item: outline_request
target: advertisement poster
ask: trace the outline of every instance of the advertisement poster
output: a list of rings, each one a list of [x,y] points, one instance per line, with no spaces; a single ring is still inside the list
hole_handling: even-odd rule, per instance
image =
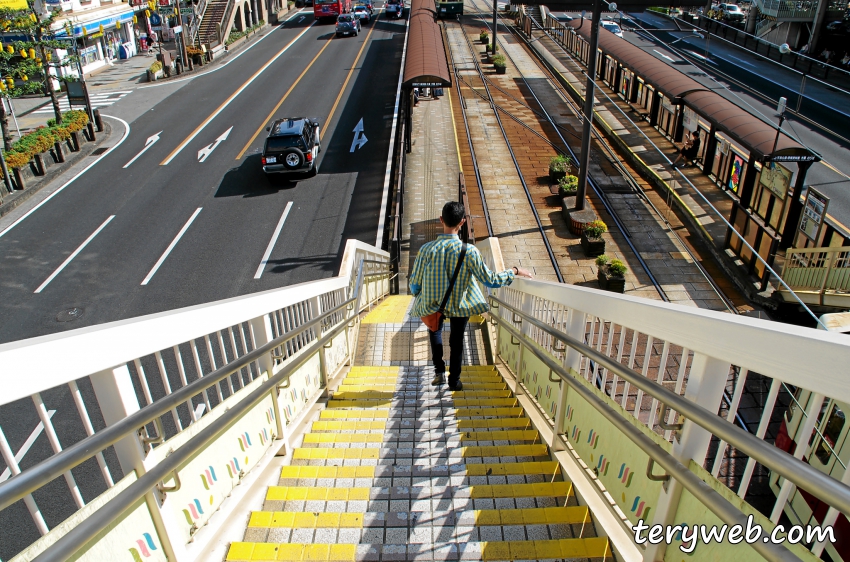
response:
[[[763,166],[760,176],[759,183],[768,189],[782,201],[786,198],[792,175],[792,172],[783,166],[775,162],[771,162]]]
[[[728,184],[728,187],[737,194],[742,176],[744,162],[743,158],[734,153]]]
[[[808,238],[813,242],[817,242],[827,209],[829,198],[810,187],[807,194],[804,209],[800,221],[799,230]]]
[[[683,127],[687,130],[693,132],[697,130],[698,124],[698,119],[697,115],[693,110],[686,106],[683,109]]]

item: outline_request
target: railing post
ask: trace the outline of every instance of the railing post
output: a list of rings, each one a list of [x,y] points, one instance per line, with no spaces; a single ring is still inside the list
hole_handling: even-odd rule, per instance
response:
[[[134,389],[130,372],[126,364],[118,367],[93,374],[89,377],[105,423],[109,427],[141,409]],[[179,528],[167,508],[152,490],[145,494],[146,504],[164,552],[168,560],[186,559],[184,546],[181,540],[172,541],[168,530]],[[130,435],[115,443],[114,448],[124,475],[134,472],[138,478],[147,472],[144,462],[145,451],[137,435]]]
[[[320,375],[321,387],[327,390],[328,382],[328,375],[326,349],[327,348],[323,347],[319,349]],[[312,319],[322,315],[321,304],[318,297],[313,297],[308,301],[309,303]],[[316,331],[316,340],[320,339],[322,336],[322,328],[320,323]]]
[[[254,349],[261,347],[274,339],[270,316],[267,313],[261,316],[253,318],[249,321],[251,332],[254,339]],[[274,411],[276,427],[276,434],[275,439],[283,439],[284,435],[284,428],[278,400],[278,396],[279,392],[275,392],[272,399]],[[265,371],[270,378],[273,374],[274,362],[270,354],[264,354],[257,362],[261,374]]]
[[[688,377],[685,398],[713,413],[718,412],[731,366],[729,362],[695,353]],[[706,457],[710,440],[712,436],[710,432],[696,424],[686,420],[680,434],[680,439],[673,441],[671,455],[688,467],[691,459],[702,467]],[[669,479],[659,496],[656,513],[652,524],[669,525],[673,524],[683,488],[677,480]],[[663,541],[656,545],[649,544],[644,554],[644,561],[663,560],[666,546]]]
[[[559,392],[554,421],[554,433],[552,447],[553,451],[557,451],[563,448],[562,442],[559,436],[566,432],[565,409],[569,391],[569,384],[562,383]],[[586,328],[586,314],[574,309],[570,309],[566,333],[571,337],[580,341],[584,340]],[[563,366],[571,376],[573,372],[578,373],[581,361],[581,354],[576,350],[568,346],[564,357]]]

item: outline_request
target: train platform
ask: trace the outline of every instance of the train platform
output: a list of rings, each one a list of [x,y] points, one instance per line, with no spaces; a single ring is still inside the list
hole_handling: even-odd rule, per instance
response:
[[[440,209],[445,201],[458,199],[458,172],[463,171],[477,241],[491,234],[499,238],[505,265],[527,267],[539,279],[558,280],[558,273],[564,283],[598,287],[595,259],[584,256],[579,237],[570,233],[562,213],[560,199],[548,178],[548,163],[562,138],[578,153],[582,125],[562,88],[549,78],[543,66],[504,28],[499,31],[500,50],[509,55],[506,74],[498,75],[485,63],[484,45],[476,41],[485,19],[471,14],[445,24],[450,66],[456,83],[439,98],[422,97],[413,111],[411,152],[407,155],[401,268],[402,288],[419,248],[438,234]],[[694,262],[708,262],[683,240],[693,237],[661,196],[599,138],[592,148],[590,173],[604,193],[589,192],[589,205],[611,229],[605,235],[607,256],[620,259],[627,265],[626,294],[714,310],[727,310],[732,306],[746,311],[749,307],[729,282],[719,279],[727,299],[720,298],[705,269]],[[541,117],[541,105],[534,106],[537,99],[553,119],[555,128]],[[640,185],[641,192],[631,188],[626,173]],[[498,107],[502,133],[490,100]],[[723,276],[715,264],[710,277]]]

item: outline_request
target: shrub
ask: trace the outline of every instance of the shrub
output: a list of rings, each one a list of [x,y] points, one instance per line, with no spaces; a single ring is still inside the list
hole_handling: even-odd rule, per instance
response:
[[[628,269],[624,263],[618,259],[613,259],[608,266],[608,271],[613,275],[620,276],[624,276]]]
[[[56,138],[57,142],[66,141],[71,135],[71,130],[66,126],[57,126],[53,128],[53,133]]]
[[[559,180],[558,185],[559,192],[562,196],[566,196],[571,195],[577,193],[578,184],[578,180],[577,176],[571,175],[567,175]]]
[[[11,169],[15,169],[20,168],[27,165],[31,158],[29,155],[12,150],[8,152],[4,152],[4,157],[6,161],[7,167]]]
[[[153,63],[152,63],[149,68],[148,70],[152,73],[154,74],[158,72],[163,69],[163,65],[161,61],[157,61]]]
[[[608,256],[604,254],[597,256],[595,262],[597,266],[601,267],[607,264],[609,260]]]
[[[559,172],[566,172],[570,167],[572,162],[570,157],[560,154],[555,156],[550,159],[549,168],[550,171]]]
[[[607,232],[607,225],[603,221],[599,220],[595,220],[587,224],[584,229],[584,232],[588,238],[597,238],[601,237],[603,233]]]
[[[493,57],[492,61],[495,67],[499,67],[503,68],[506,67],[506,59],[504,55],[498,54],[494,56]]]
[[[489,37],[489,32],[485,29],[484,29],[480,31],[479,38],[482,42],[487,41]]]

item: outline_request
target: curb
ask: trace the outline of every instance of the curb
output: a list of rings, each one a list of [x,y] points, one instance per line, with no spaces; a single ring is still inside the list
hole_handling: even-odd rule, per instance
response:
[[[48,168],[47,173],[43,176],[34,176],[38,180],[23,190],[17,190],[4,196],[0,208],[0,217],[5,216],[32,197],[42,189],[51,184],[54,179],[84,159],[88,157],[107,140],[112,136],[112,126],[104,119],[104,130],[99,133],[95,141],[86,141],[80,148],[79,152],[67,152],[65,163],[55,163]],[[4,184],[0,189],[6,189]]]

